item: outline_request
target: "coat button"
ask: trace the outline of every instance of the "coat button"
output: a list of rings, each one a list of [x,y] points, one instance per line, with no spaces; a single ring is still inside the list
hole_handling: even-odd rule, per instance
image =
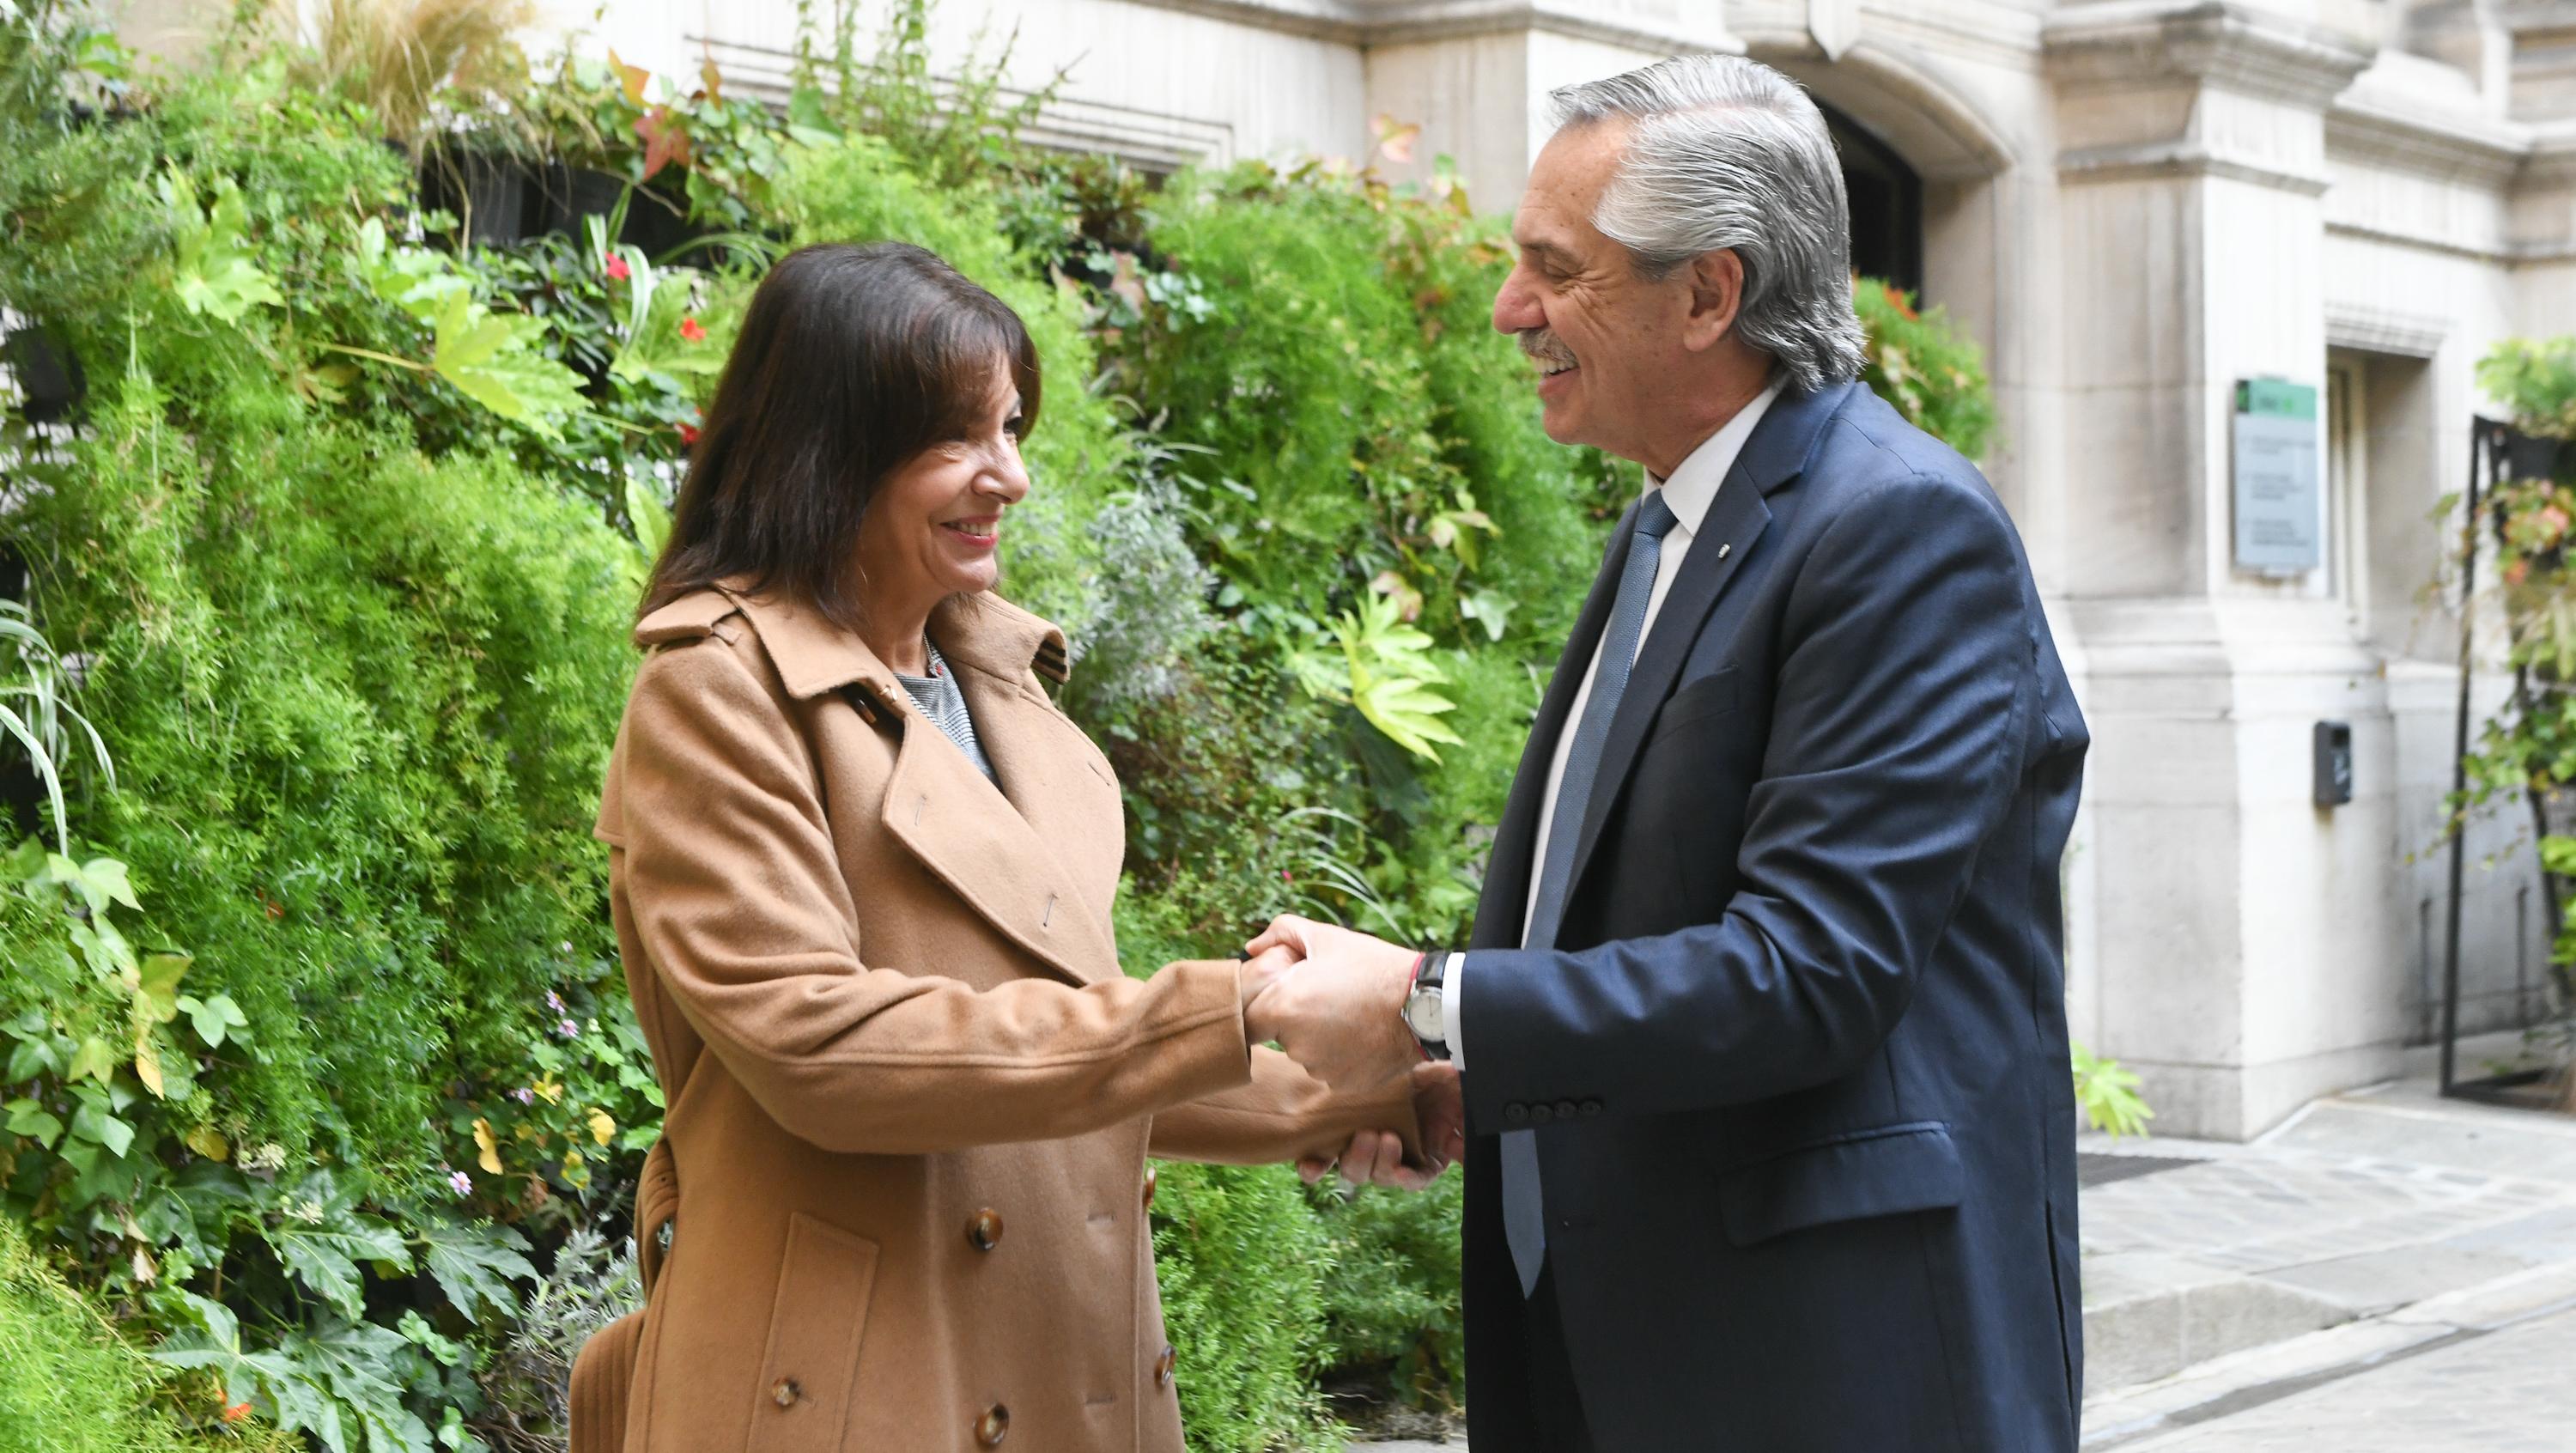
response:
[[[977,1250],[988,1252],[998,1246],[1003,1234],[1003,1219],[998,1212],[989,1207],[976,1212],[967,1225],[967,1239]]]
[[[1163,1348],[1155,1364],[1155,1380],[1157,1388],[1168,1387],[1173,1379],[1177,1356],[1176,1348],[1167,1342]]]
[[[1141,1194],[1142,1206],[1149,1210],[1154,1202],[1157,1193],[1159,1176],[1156,1168],[1149,1166],[1146,1171]]]
[[[782,1409],[793,1406],[801,1397],[801,1385],[791,1377],[781,1377],[773,1385],[770,1391],[771,1400]]]
[[[1516,1125],[1525,1123],[1529,1118],[1529,1107],[1522,1103],[1515,1102],[1505,1105],[1504,1118],[1508,1123]]]
[[[997,1403],[981,1415],[975,1425],[975,1435],[980,1445],[987,1448],[999,1446],[1006,1437],[1010,1422],[1010,1413],[1006,1406]]]

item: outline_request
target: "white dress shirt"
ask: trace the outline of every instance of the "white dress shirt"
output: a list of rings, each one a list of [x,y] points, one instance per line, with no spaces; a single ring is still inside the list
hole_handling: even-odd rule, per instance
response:
[[[1649,637],[1662,605],[1722,483],[1752,431],[1780,391],[1781,383],[1775,381],[1683,460],[1668,480],[1648,477],[1647,490],[1660,489],[1677,522],[1660,541],[1659,562],[1638,639],[1640,648]],[[1541,802],[1524,913],[1524,931],[1535,906],[1564,771],[1574,736],[1586,709],[1599,665],[1598,645],[1557,736]],[[1461,981],[1465,954],[1451,954],[1444,970],[1442,992],[1444,1035],[1452,1063],[1463,1072]]]

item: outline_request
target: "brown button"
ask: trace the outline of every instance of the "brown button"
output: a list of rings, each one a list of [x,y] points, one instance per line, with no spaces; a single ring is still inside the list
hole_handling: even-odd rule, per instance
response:
[[[770,1392],[772,1400],[781,1408],[789,1408],[797,1402],[801,1394],[801,1388],[798,1382],[790,1377],[782,1377],[775,1382]]]
[[[1176,1348],[1166,1343],[1155,1364],[1155,1379],[1158,1388],[1168,1386],[1173,1378],[1177,1358]]]
[[[1157,1193],[1159,1176],[1156,1168],[1148,1166],[1142,1188],[1142,1206],[1150,1210]]]
[[[1010,1415],[1006,1406],[997,1403],[985,1412],[976,1422],[975,1431],[978,1442],[986,1448],[999,1446],[1004,1440],[1009,1429]]]
[[[977,1250],[989,1252],[999,1244],[1003,1233],[1003,1219],[997,1211],[986,1207],[975,1213],[967,1226],[967,1239]]]

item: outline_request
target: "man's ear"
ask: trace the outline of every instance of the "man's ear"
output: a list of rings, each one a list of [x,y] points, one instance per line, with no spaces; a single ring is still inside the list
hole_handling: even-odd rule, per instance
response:
[[[1683,345],[1693,353],[1711,348],[1731,333],[1741,306],[1744,271],[1742,260],[1734,249],[1722,249],[1701,254],[1688,264],[1689,308],[1682,335]]]

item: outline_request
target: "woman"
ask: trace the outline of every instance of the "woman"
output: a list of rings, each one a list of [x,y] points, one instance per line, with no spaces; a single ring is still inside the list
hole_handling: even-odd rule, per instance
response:
[[[1123,851],[1119,793],[1108,763],[1044,692],[1068,670],[1063,636],[992,594],[1003,518],[1031,490],[1018,445],[1039,411],[1039,364],[1022,322],[1000,301],[919,247],[810,246],[784,259],[758,288],[715,396],[635,633],[643,661],[609,767],[597,832],[611,847],[611,899],[627,977],[669,1109],[637,1203],[648,1306],[590,1343],[574,1381],[579,1453],[982,1448],[1179,1451],[1183,1442],[1150,1254],[1148,1154],[1245,1163],[1344,1154],[1346,1173],[1393,1180],[1413,1121],[1405,1087],[1339,1100],[1274,1052],[1246,1045],[1242,1008],[1285,961],[1177,963],[1140,982],[1122,974],[1108,924]]]

